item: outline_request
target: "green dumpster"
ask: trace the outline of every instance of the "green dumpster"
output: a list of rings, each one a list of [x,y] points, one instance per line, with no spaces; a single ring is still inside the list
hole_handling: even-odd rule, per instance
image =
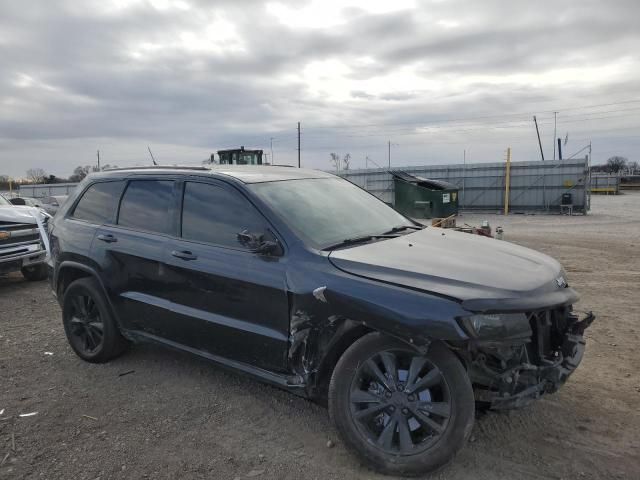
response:
[[[394,179],[394,206],[396,210],[410,217],[417,218],[442,218],[457,214],[458,210],[458,187],[448,182],[423,178],[399,171],[391,172]]]

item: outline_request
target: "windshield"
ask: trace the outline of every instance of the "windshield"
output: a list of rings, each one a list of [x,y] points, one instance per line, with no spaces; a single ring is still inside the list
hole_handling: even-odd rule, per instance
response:
[[[323,248],[341,241],[367,235],[378,235],[389,231],[395,227],[414,226],[415,224],[375,197],[349,182],[338,178],[323,178],[280,181],[253,184],[248,186],[279,215],[285,223],[309,245],[316,248]]]
[[[1,195],[0,196],[0,205],[10,205],[12,204]]]

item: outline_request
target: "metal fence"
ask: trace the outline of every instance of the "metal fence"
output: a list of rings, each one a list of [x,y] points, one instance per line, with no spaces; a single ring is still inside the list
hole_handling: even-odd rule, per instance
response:
[[[592,193],[615,194],[619,194],[621,178],[617,175],[607,174],[596,174],[592,173],[591,178],[590,186],[590,190]]]
[[[509,206],[511,212],[552,211],[559,211],[563,193],[571,193],[574,211],[586,213],[589,209],[590,194],[588,160],[584,158],[558,161],[511,162]],[[500,211],[504,209],[506,163],[492,163],[394,167],[390,168],[427,178],[444,180],[459,186],[459,205],[462,210]],[[338,174],[367,190],[389,204],[394,204],[394,187],[392,178],[387,169],[363,169],[359,170],[342,171]]]
[[[64,195],[70,195],[75,189],[78,184],[76,183],[60,183],[58,184],[46,184],[24,185],[18,185],[18,188],[13,192],[18,195],[25,197],[40,198],[49,196]]]

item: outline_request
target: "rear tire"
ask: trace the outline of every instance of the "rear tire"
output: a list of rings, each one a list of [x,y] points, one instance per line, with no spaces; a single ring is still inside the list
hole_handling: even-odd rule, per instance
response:
[[[77,355],[84,360],[93,363],[104,363],[117,357],[124,352],[128,344],[127,340],[122,336],[109,308],[101,288],[97,281],[93,278],[81,278],[71,283],[64,292],[62,305],[63,311],[63,326],[70,345]]]
[[[471,433],[474,421],[474,395],[468,375],[458,358],[444,344],[432,343],[424,356],[408,345],[377,333],[371,333],[356,341],[342,356],[334,369],[329,388],[329,413],[346,445],[365,461],[366,465],[386,474],[414,476],[434,471],[449,462],[464,445]]]
[[[47,279],[48,275],[48,269],[46,263],[41,263],[43,264],[39,264],[23,267],[21,268],[21,272],[24,277],[29,281],[41,281]]]

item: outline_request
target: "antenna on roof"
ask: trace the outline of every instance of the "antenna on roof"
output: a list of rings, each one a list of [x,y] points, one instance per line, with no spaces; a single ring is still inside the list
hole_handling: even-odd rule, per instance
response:
[[[153,164],[154,165],[158,165],[149,146],[148,145],[148,150],[150,154]]]

